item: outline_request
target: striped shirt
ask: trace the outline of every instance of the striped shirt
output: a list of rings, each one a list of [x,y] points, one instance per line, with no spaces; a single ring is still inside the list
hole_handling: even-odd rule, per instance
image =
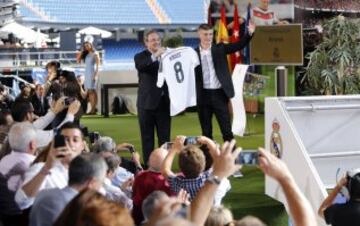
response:
[[[190,197],[190,201],[193,200],[197,193],[201,188],[204,184],[207,179],[210,175],[212,171],[211,169],[208,170],[202,173],[198,177],[194,178],[185,178],[184,176],[180,175],[173,177],[175,176],[169,176],[167,179],[169,183],[171,191],[175,193],[177,193],[182,189],[186,190]]]

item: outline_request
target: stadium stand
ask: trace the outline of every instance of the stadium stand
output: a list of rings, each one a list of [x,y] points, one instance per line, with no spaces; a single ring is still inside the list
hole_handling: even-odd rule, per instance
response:
[[[104,1],[88,0],[90,1],[79,0],[75,1],[71,0],[56,0],[52,1],[42,0],[32,0],[27,2],[41,9],[48,14],[51,18],[54,18],[54,22],[68,23],[89,24],[145,24],[155,24],[159,22],[147,5],[143,0],[132,0],[131,4],[126,4],[127,0],[108,0]],[[24,20],[40,20],[28,14],[29,17],[24,18]],[[24,11],[25,5],[20,5],[20,11]]]
[[[324,0],[312,0],[308,1],[300,0],[295,0],[294,2],[296,6],[316,9],[328,11],[328,10],[339,11],[346,11],[344,12],[351,11],[360,11],[360,2],[355,0],[344,0],[340,1]]]
[[[163,9],[171,19],[172,22],[175,23],[183,24],[190,23],[196,23],[205,22],[207,19],[204,13],[200,13],[205,11],[204,10],[204,6],[203,1],[183,0],[157,0]],[[175,4],[178,7],[174,7]]]
[[[26,18],[30,21],[31,20],[40,20],[41,18],[29,9],[26,7],[22,6],[20,7],[19,8],[19,12],[21,17]]]
[[[29,7],[32,7],[47,15],[53,23],[82,24],[159,24],[159,20],[145,0],[132,0],[130,5],[126,0],[100,0],[102,1],[91,0],[87,1],[83,0],[63,0],[65,1],[57,0],[50,1],[44,0],[25,0],[20,2],[19,9],[24,21],[45,22],[40,17],[29,10]],[[155,0],[156,4],[161,8],[164,13],[170,17],[171,23],[176,24],[197,24],[207,21],[204,1],[180,0]],[[175,5],[178,7],[173,7]]]
[[[142,51],[143,47],[137,40],[131,39],[125,39],[118,41],[110,39],[104,39],[103,42],[103,47],[105,51],[105,62],[117,61],[122,62],[129,62],[133,61],[133,58],[136,53]]]

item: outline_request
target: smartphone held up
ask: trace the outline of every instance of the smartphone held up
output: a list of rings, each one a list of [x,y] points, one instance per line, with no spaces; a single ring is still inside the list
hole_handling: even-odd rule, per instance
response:
[[[236,163],[242,165],[258,165],[259,163],[259,153],[258,151],[254,149],[255,150],[242,150],[239,154],[236,160]]]

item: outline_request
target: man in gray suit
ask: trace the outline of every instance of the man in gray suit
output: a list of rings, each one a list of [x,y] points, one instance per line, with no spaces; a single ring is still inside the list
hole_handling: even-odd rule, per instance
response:
[[[67,204],[81,191],[86,188],[97,190],[101,188],[106,175],[107,167],[103,158],[97,154],[87,153],[78,156],[70,163],[69,170],[69,177],[68,186],[62,189],[57,188],[40,191],[35,200],[30,213],[30,226],[52,226]]]

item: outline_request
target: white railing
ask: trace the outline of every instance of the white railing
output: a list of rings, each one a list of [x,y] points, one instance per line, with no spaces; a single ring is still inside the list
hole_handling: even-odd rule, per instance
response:
[[[37,67],[45,66],[48,62],[53,61],[59,61],[62,65],[67,66],[72,66],[77,64],[77,57],[78,51],[60,51],[38,52],[30,52],[25,49],[23,49],[27,51],[21,52],[8,52],[0,53],[0,69],[23,69]],[[104,51],[98,51],[100,58],[100,64],[102,64],[104,55]]]

